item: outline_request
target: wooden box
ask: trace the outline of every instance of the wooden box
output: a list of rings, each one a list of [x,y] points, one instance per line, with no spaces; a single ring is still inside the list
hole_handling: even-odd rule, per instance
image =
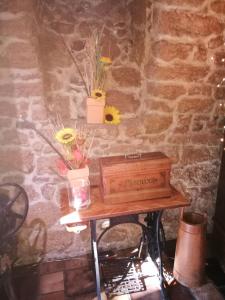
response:
[[[151,199],[171,196],[170,177],[171,161],[167,156],[160,152],[154,152],[150,153],[146,153],[139,156],[122,156],[106,157],[100,158],[101,186],[101,192],[105,203],[117,203],[137,201],[138,200]]]

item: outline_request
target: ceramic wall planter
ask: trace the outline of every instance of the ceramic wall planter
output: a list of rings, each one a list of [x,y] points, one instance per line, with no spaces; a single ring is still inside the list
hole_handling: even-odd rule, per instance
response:
[[[105,100],[93,99],[95,98],[88,97],[86,101],[86,113],[87,123],[90,124],[102,124],[104,121],[104,114]]]

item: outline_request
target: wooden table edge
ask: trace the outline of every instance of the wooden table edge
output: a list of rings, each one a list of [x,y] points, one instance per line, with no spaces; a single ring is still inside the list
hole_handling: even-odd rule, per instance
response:
[[[91,191],[91,195],[92,201],[90,207],[86,209],[78,211],[74,211],[62,216],[60,219],[60,224],[63,225],[74,223],[78,224],[94,220],[106,219],[119,216],[131,215],[136,214],[140,214],[167,209],[173,209],[181,207],[189,206],[190,204],[180,192],[173,188],[171,197],[155,199],[146,200],[142,200],[133,202],[117,204],[106,204],[101,197],[99,187],[92,187]]]

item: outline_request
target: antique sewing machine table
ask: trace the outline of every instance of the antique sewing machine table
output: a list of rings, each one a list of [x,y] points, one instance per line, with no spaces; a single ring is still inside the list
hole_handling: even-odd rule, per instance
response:
[[[164,198],[136,201],[129,203],[105,204],[102,198],[99,187],[96,186],[91,188],[91,203],[90,207],[84,210],[68,212],[60,218],[60,223],[66,225],[71,223],[76,224],[80,224],[90,222],[91,230],[91,242],[94,261],[96,286],[97,299],[101,300],[100,272],[99,265],[98,242],[104,233],[104,231],[97,240],[96,227],[96,221],[103,219],[110,219],[110,226],[106,230],[116,225],[124,223],[134,223],[140,225],[147,242],[149,254],[155,263],[157,257],[157,266],[158,268],[162,299],[168,299],[168,296],[166,292],[166,283],[163,272],[162,257],[161,259],[162,245],[161,241],[163,228],[161,221],[161,217],[164,210],[188,206],[189,203],[179,192],[172,188],[172,194],[170,197]],[[140,223],[138,216],[141,214],[146,214],[145,223]]]

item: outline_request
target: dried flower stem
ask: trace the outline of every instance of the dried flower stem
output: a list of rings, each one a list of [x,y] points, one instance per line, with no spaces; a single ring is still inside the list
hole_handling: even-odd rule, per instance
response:
[[[88,97],[90,95],[88,87],[84,77],[80,69],[75,57],[74,56],[71,50],[67,44],[63,36],[61,35],[63,34],[57,34],[60,36],[61,40],[65,47],[75,66],[81,78],[84,85],[85,90],[87,94]],[[44,4],[42,0],[40,2],[42,6],[41,7],[41,8],[45,7],[52,16],[52,13],[48,6],[48,4],[47,6],[45,2]]]
[[[64,157],[53,144],[49,141],[47,137],[40,132],[35,126],[34,124],[26,120],[22,120],[24,121],[17,121],[17,127],[20,128],[25,128],[34,130],[37,134],[43,138],[47,143],[58,155],[61,158],[68,169],[71,170],[73,169],[69,163]]]
[[[90,95],[89,90],[84,77],[75,58],[72,53],[72,52],[65,41],[65,40],[61,34],[60,35],[60,36],[64,45],[65,46],[67,51],[76,67],[79,74],[81,78],[85,88],[85,90],[87,94],[88,97]]]
[[[92,147],[94,139],[95,134],[95,130],[92,137],[92,139],[88,148],[86,158],[88,158],[89,157],[90,151]]]

